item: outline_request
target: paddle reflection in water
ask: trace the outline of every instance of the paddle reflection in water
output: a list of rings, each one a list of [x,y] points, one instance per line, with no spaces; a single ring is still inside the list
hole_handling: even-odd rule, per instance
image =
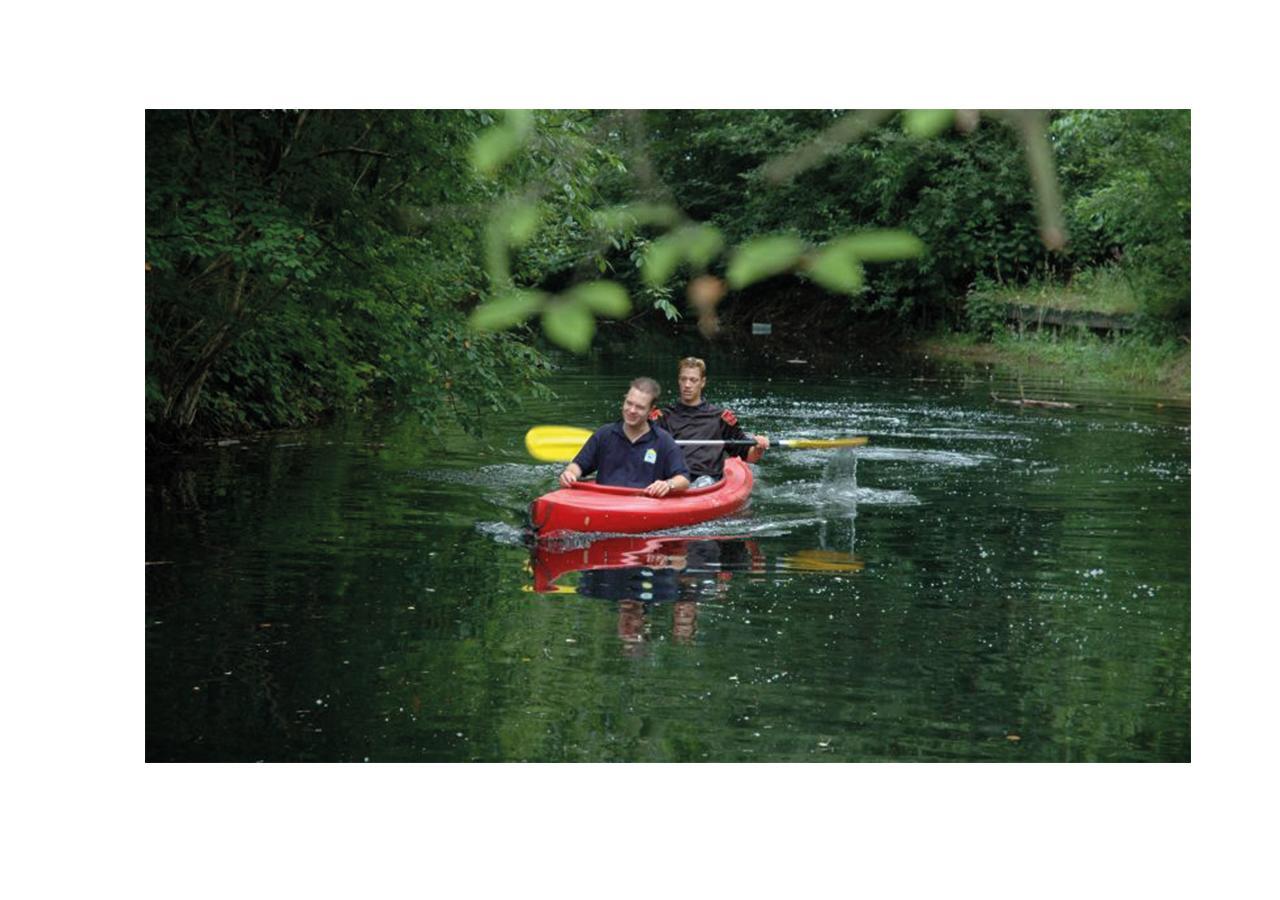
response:
[[[850,553],[820,549],[795,551],[771,560],[766,557],[757,541],[739,536],[711,537],[644,536],[601,538],[585,544],[546,542],[535,545],[530,563],[535,583],[526,589],[540,593],[573,594],[618,602],[618,635],[628,653],[636,653],[649,638],[651,624],[660,605],[671,604],[671,639],[678,644],[692,641],[697,631],[697,603],[725,598],[735,575],[759,575],[774,572],[859,572],[865,564]],[[573,572],[581,572],[576,588],[558,581]]]

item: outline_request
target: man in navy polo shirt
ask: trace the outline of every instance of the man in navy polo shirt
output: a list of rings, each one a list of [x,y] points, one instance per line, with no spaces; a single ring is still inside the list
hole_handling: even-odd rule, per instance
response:
[[[658,497],[685,490],[689,487],[688,470],[682,451],[668,432],[650,427],[648,418],[661,389],[657,382],[642,376],[632,382],[622,405],[622,420],[600,428],[590,437],[576,456],[560,475],[560,485],[568,487],[585,475],[596,471],[598,484],[643,488],[648,495]]]

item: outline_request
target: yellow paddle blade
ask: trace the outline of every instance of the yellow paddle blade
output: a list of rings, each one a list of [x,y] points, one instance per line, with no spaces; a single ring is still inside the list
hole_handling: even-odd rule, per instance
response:
[[[549,589],[538,592],[534,585],[526,584],[522,586],[522,591],[528,593],[536,593],[577,594],[577,588],[570,585],[551,585]]]
[[[812,549],[814,550],[801,550],[783,557],[783,568],[789,570],[813,572],[858,572],[864,569],[865,563],[857,556],[839,551]]]
[[[780,441],[781,446],[788,448],[803,449],[815,449],[863,446],[868,443],[868,438],[864,436],[852,437],[828,439],[789,439]]]
[[[534,458],[543,461],[570,462],[593,432],[565,426],[535,426],[528,431],[525,438],[525,444],[528,451]]]

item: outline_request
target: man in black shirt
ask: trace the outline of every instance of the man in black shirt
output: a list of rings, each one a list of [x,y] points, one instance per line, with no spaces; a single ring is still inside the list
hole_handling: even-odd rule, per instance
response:
[[[678,366],[679,401],[663,409],[655,409],[650,415],[650,421],[671,433],[676,440],[755,440],[756,446],[687,445],[683,447],[694,488],[714,483],[722,478],[725,458],[730,454],[744,458],[751,463],[758,461],[769,446],[768,438],[763,435],[748,435],[739,425],[734,413],[705,401],[701,395],[706,384],[705,361],[690,356],[681,360]]]

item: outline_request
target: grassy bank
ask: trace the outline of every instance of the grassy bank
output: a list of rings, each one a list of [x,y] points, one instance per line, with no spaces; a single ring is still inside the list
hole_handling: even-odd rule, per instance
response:
[[[998,365],[1020,374],[1055,377],[1080,385],[1150,390],[1174,399],[1189,400],[1191,391],[1190,344],[1180,340],[1154,342],[1139,335],[1106,340],[1087,332],[1065,336],[1047,332],[1002,332],[985,341],[971,334],[951,334],[934,337],[914,344],[913,350],[936,360]]]
[[[1017,285],[988,285],[971,291],[966,302],[969,307],[986,303],[1011,306],[1034,307],[1066,312],[1082,312],[1116,316],[1128,316],[1143,313],[1143,302],[1133,277],[1115,265],[1078,272],[1069,284],[1039,281]]]
[[[973,288],[964,301],[968,332],[939,335],[917,343],[912,349],[936,360],[1001,366],[1016,375],[1054,378],[1077,385],[1148,391],[1185,401],[1191,397],[1190,338],[1177,336],[1172,325],[1154,313],[1160,304],[1152,302],[1152,292],[1141,290],[1142,280],[1114,265],[1078,273],[1070,283],[1042,282],[1020,285],[984,283]],[[1034,307],[1043,311],[1125,317],[1140,324],[1133,331],[1102,337],[1082,327],[1025,331],[1007,323],[1012,307]]]

